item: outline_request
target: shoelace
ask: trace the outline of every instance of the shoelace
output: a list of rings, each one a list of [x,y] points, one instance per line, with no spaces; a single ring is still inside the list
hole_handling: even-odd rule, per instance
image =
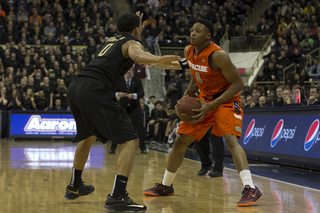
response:
[[[245,188],[242,192],[243,196],[241,197],[245,198],[244,197],[248,198],[250,194],[251,190],[252,191],[251,187],[250,189]]]
[[[155,183],[154,186],[154,188],[161,189],[163,188],[163,185],[160,183]]]

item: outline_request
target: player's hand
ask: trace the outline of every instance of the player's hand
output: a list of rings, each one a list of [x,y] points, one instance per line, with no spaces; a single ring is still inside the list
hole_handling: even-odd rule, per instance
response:
[[[186,95],[184,96],[182,96],[181,99],[177,100],[177,105],[176,103],[175,108],[176,112],[178,112],[178,107],[181,103],[182,100],[190,96]]]
[[[202,121],[203,121],[208,112],[209,112],[213,109],[212,108],[208,103],[201,100],[197,98],[197,99],[201,104],[201,108],[199,109],[192,109],[192,111],[196,112],[200,113],[191,117],[194,118],[197,122]]]
[[[136,14],[140,19],[140,26],[142,31],[145,27],[146,23],[146,21],[142,22],[143,13],[140,13],[140,11],[137,11]]]
[[[128,95],[128,93],[118,92],[117,95],[119,98],[126,97],[124,96]]]
[[[170,66],[175,65],[177,64],[171,62],[182,60],[183,59],[179,56],[173,55],[166,55],[161,57],[160,57],[158,61],[158,63],[163,65],[166,66]]]
[[[130,98],[128,99],[133,99],[133,94],[131,93],[129,94],[127,94],[126,97]]]

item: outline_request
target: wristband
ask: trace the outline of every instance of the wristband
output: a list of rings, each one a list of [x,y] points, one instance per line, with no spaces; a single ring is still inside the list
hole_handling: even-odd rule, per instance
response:
[[[182,69],[186,69],[189,68],[186,58],[181,59],[183,60],[179,60],[179,63]]]
[[[31,98],[31,101],[34,101],[34,98]]]

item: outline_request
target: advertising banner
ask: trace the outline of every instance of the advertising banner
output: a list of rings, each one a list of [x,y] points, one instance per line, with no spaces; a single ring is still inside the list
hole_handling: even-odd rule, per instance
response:
[[[70,112],[42,112],[38,114],[34,114],[34,112],[30,112],[12,111],[10,115],[10,137],[13,138],[73,138],[76,134],[76,124],[74,118]]]
[[[319,108],[312,108],[302,107],[292,109],[283,107],[283,108],[274,110],[271,108],[265,108],[265,110],[244,110],[243,124],[242,129],[242,138],[239,139],[239,143],[245,150],[249,158],[254,159],[281,162],[285,164],[308,168],[315,167],[320,168],[317,163],[320,158],[320,130],[319,132],[320,119]]]

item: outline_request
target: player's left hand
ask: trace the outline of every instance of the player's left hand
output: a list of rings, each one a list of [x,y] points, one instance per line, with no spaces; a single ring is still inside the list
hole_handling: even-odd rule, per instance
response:
[[[201,100],[197,98],[197,99],[201,104],[201,108],[199,109],[192,109],[192,111],[197,112],[198,112],[200,113],[191,117],[194,118],[197,122],[202,121],[203,121],[207,113],[211,111],[212,109],[210,105],[208,103]]]

